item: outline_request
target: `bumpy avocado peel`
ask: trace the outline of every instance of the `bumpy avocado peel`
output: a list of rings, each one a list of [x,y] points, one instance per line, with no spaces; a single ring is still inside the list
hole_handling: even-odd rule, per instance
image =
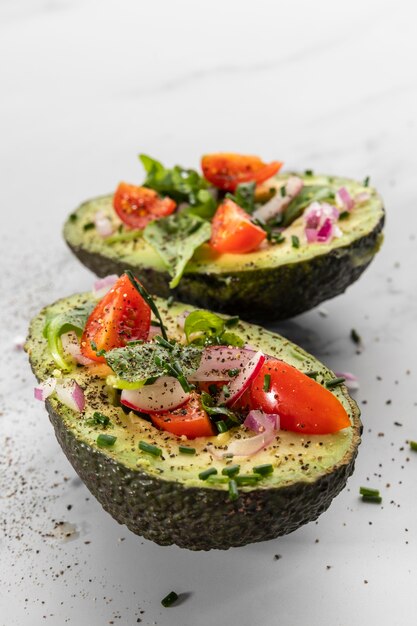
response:
[[[114,214],[111,195],[92,199],[79,207],[67,221],[64,227],[64,237],[68,245],[81,262],[100,277],[113,273],[121,274],[126,268],[139,273],[144,285],[149,291],[166,299],[172,292],[177,300],[231,314],[237,313],[247,320],[276,320],[289,318],[312,308],[325,300],[343,293],[349,285],[356,281],[370,263],[381,245],[384,214],[382,200],[375,190],[349,179],[324,176],[304,176],[308,185],[331,185],[336,189],[344,185],[353,196],[366,192],[370,198],[356,207],[351,216],[338,223],[344,232],[343,238],[333,240],[330,244],[305,244],[302,217],[298,218],[285,232],[287,242],[273,246],[270,250],[244,255],[224,255],[214,258],[205,245],[189,264],[177,288],[172,291],[169,287],[170,276],[158,256],[143,239],[107,245],[94,229],[84,230],[85,225],[91,223],[98,209],[112,218]],[[298,250],[291,247],[291,235],[296,235],[302,244]]]
[[[84,388],[87,404],[86,411],[100,410],[109,415],[115,426],[110,432],[124,437],[127,431],[130,437],[112,449],[98,448],[95,437],[102,431],[86,427],[86,417],[75,414],[52,396],[45,403],[58,440],[67,457],[88,488],[104,507],[119,523],[124,524],[133,532],[162,545],[174,544],[194,550],[224,549],[270,539],[292,532],[304,524],[315,519],[328,508],[333,498],[342,490],[353,470],[361,433],[360,411],[343,385],[333,391],[343,403],[352,421],[352,427],[347,434],[326,435],[327,444],[320,443],[324,438],[307,436],[303,439],[313,451],[321,445],[323,454],[334,436],[337,442],[334,463],[328,461],[321,467],[290,465],[291,475],[286,475],[286,465],[275,456],[270,459],[277,464],[276,472],[255,486],[239,487],[239,499],[233,501],[229,498],[227,484],[199,480],[195,474],[187,478],[186,464],[195,462],[195,457],[183,457],[183,470],[169,471],[170,458],[156,460],[136,449],[138,440],[158,436],[159,432],[145,422],[139,434],[121,409],[108,403],[103,379],[85,373],[85,368],[75,368],[68,376],[77,379]],[[310,355],[285,339],[264,329],[241,322],[236,330],[269,353],[286,360],[304,371],[317,370],[329,379],[334,375]],[[33,371],[38,380],[45,380],[55,369],[42,332],[47,311],[60,311],[92,299],[92,294],[81,294],[60,301],[46,308],[32,321],[26,347]],[[170,334],[179,332],[176,322],[177,315],[191,307],[176,303],[169,309],[162,300],[156,299]],[[184,442],[168,435],[166,451]],[[294,441],[300,436],[282,432],[282,437]],[[311,465],[321,458],[316,451],[311,457]],[[259,462],[257,457],[250,460],[253,466]],[[163,439],[156,441],[162,448]]]

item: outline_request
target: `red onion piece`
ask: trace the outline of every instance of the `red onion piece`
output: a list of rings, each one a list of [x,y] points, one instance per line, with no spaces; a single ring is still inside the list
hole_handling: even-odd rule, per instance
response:
[[[97,231],[100,236],[104,238],[109,236],[113,233],[114,229],[112,222],[108,216],[101,210],[96,212],[94,219],[94,223]]]
[[[260,410],[251,410],[248,414],[243,424],[247,428],[257,433],[261,433],[271,428],[275,430],[279,430],[280,426],[280,418],[278,414],[267,414]]]
[[[79,339],[74,331],[70,331],[62,335],[61,336],[61,342],[63,350],[65,354],[70,356],[77,362],[83,365],[91,365],[96,363],[96,362],[82,355],[80,347]]]
[[[232,369],[237,369],[241,370],[250,360],[254,356],[255,351],[243,348],[239,348],[223,346],[214,346],[206,348],[203,352],[199,367],[189,378],[191,381],[216,381],[229,380],[230,378],[228,371]]]
[[[226,455],[241,456],[252,456],[266,447],[275,439],[275,432],[273,428],[270,428],[259,434],[248,438],[243,438],[232,441],[225,451],[224,449],[222,456]]]
[[[85,399],[83,390],[76,381],[70,380],[62,383],[58,382],[55,389],[58,399],[69,408],[76,412],[83,412],[85,405]]]
[[[335,376],[345,378],[345,383],[344,383],[349,390],[352,391],[359,389],[359,379],[353,374],[349,372],[335,372]]]
[[[57,381],[55,377],[50,377],[41,382],[39,385],[34,388],[34,395],[35,399],[39,400],[44,402],[54,391],[56,386]]]
[[[354,201],[352,197],[346,188],[346,187],[342,186],[336,193],[336,200],[339,206],[341,206],[342,210],[350,212],[354,206]]]
[[[118,279],[117,275],[113,274],[97,280],[94,282],[92,290],[93,295],[97,298],[102,298],[110,289],[115,283]]]
[[[231,405],[243,394],[259,371],[265,361],[265,356],[261,351],[255,352],[255,354],[241,370],[239,374],[228,384],[228,394],[225,394],[223,390],[219,397],[219,404],[224,404]]]
[[[299,193],[302,189],[304,184],[302,179],[292,175],[285,184],[285,196],[282,196],[279,188],[275,195],[266,203],[254,211],[252,217],[261,221],[266,222],[282,212]]]
[[[304,213],[305,231],[306,238],[309,243],[317,242],[322,243],[329,243],[335,237],[340,237],[342,234],[339,228],[335,226],[335,222],[338,220],[339,212],[336,207],[327,203],[312,202],[307,208]]]
[[[157,381],[151,385],[146,385],[138,389],[126,389],[122,390],[120,401],[124,405],[135,410],[147,413],[156,413],[173,410],[185,404],[189,398],[190,394],[184,391],[180,383],[176,378],[168,376],[164,376],[157,379]]]

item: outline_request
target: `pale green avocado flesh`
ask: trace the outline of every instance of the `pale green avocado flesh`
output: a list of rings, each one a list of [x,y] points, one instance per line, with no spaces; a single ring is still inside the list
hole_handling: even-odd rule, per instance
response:
[[[221,458],[222,449],[236,437],[254,435],[240,426],[218,436],[189,441],[159,430],[133,412],[125,412],[118,404],[114,390],[108,386],[99,369],[73,365],[67,372],[57,370],[42,332],[47,314],[57,313],[92,300],[92,294],[80,294],[61,300],[45,309],[32,321],[26,347],[33,371],[39,381],[51,376],[76,380],[84,390],[86,405],[83,413],[76,413],[64,405],[53,395],[45,402],[58,439],[65,453],[86,485],[113,517],[133,531],[162,545],[174,544],[194,550],[222,549],[268,539],[291,532],[303,524],[314,519],[329,506],[332,499],[343,487],[352,471],[360,439],[359,409],[343,385],[332,390],[348,412],[352,426],[337,433],[324,436],[301,435],[280,430],[270,446],[253,456],[230,460]],[[245,341],[271,355],[284,360],[305,372],[318,371],[323,382],[334,377],[333,373],[307,353],[282,337],[256,326],[241,322],[234,329]],[[257,482],[256,486],[239,486],[239,497],[235,502],[229,498],[227,477],[222,475],[222,469],[232,462],[240,464],[240,476],[253,475],[253,467],[264,464],[272,464],[275,471]],[[178,314],[193,308],[176,302],[169,309],[163,300],[156,300],[170,336],[182,340],[182,332],[177,322]],[[110,418],[110,425],[106,428],[88,425],[96,410]],[[98,447],[97,438],[100,432],[117,436],[115,444],[106,449]],[[150,443],[162,449],[162,456],[153,456],[139,450],[139,440]],[[218,474],[202,481],[198,474],[209,468],[217,468]],[[179,446],[194,447],[197,453],[191,456],[181,452]]]
[[[238,313],[245,319],[285,319],[309,309],[323,301],[342,293],[366,268],[381,245],[384,214],[382,200],[375,190],[349,179],[324,176],[301,176],[308,186],[330,186],[336,190],[344,185],[352,197],[365,192],[369,194],[369,199],[355,206],[347,219],[337,222],[343,234],[329,243],[307,243],[304,231],[303,218],[299,217],[283,232],[285,240],[282,244],[267,245],[258,251],[246,254],[215,254],[207,244],[203,244],[188,264],[179,285],[173,292],[176,298],[185,302],[231,314]],[[126,268],[135,271],[149,290],[163,297],[170,295],[169,283],[170,277],[159,254],[140,236],[131,240],[109,243],[88,225],[93,223],[95,214],[100,211],[112,221],[115,228],[121,224],[113,209],[112,194],[90,200],[79,207],[66,222],[64,229],[65,240],[79,259],[99,276],[114,273],[121,274]],[[289,175],[279,175],[270,185],[281,185]],[[292,244],[292,235],[299,238],[300,246],[296,249]]]

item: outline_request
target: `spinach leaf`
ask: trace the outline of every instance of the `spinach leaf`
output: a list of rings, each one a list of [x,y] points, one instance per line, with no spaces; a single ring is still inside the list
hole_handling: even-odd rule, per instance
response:
[[[207,346],[212,345],[230,345],[240,347],[244,346],[244,341],[237,335],[226,330],[227,322],[228,321],[211,312],[203,310],[196,310],[189,314],[185,320],[184,329],[188,342],[197,345]],[[191,340],[191,336],[197,333],[200,335]]]
[[[256,182],[240,183],[236,189],[234,195],[229,193],[225,196],[233,201],[246,211],[251,214],[252,214],[255,209],[255,196]]]
[[[164,375],[173,375],[178,378],[178,374],[182,374],[186,377],[190,376],[199,366],[201,358],[201,349],[195,346],[182,346],[174,343],[167,347],[158,343],[131,344],[121,348],[116,348],[106,353],[105,357],[108,364],[119,378],[129,382],[139,382],[157,378]]]
[[[94,303],[86,303],[86,304],[78,306],[68,311],[63,312],[56,315],[49,315],[46,319],[45,325],[43,331],[43,336],[47,339],[49,350],[54,360],[58,367],[65,370],[69,369],[69,365],[64,358],[60,336],[72,330],[81,335],[86,324],[87,320],[95,305]]]
[[[187,202],[193,205],[201,204],[201,200],[198,199],[198,191],[207,189],[208,185],[205,179],[198,174],[195,170],[187,169],[177,165],[172,168],[166,168],[158,161],[142,153],[139,157],[146,172],[146,178],[143,185],[158,192],[169,196],[178,202]]]
[[[159,254],[172,278],[170,282],[170,287],[173,288],[177,286],[184,272],[186,265],[191,258],[198,247],[209,239],[211,235],[211,226],[208,222],[195,215],[188,215],[184,213],[179,213],[148,223],[144,230],[144,238],[155,250]]]
[[[329,187],[311,186],[304,186],[300,192],[289,204],[286,208],[283,214],[282,225],[286,227],[288,226],[300,216],[305,208],[314,201],[321,202],[327,200],[333,200],[335,196],[334,189]]]
[[[183,209],[186,214],[196,215],[204,219],[209,220],[213,217],[216,211],[217,207],[217,203],[215,199],[212,194],[206,189],[202,189],[197,192],[195,204],[190,204],[187,208]]]

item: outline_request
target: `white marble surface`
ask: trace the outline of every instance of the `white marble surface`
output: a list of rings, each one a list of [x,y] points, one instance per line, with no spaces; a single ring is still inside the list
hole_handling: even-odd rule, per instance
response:
[[[417,377],[415,352],[417,340],[416,239],[417,51],[415,4],[410,1],[289,2],[243,1],[112,2],[95,0],[2,0],[0,7],[1,108],[0,125],[0,203],[2,219],[1,270],[0,521],[0,623],[6,626],[134,624],[184,626],[275,624],[321,626],[410,626],[417,621],[417,454],[409,452],[406,439],[417,439]],[[361,178],[369,174],[386,201],[388,217],[385,246],[369,270],[344,295],[325,304],[327,317],[316,310],[281,325],[280,329],[336,369],[352,370],[362,381],[357,397],[362,409],[365,431],[355,473],[345,490],[321,519],[282,539],[226,552],[193,553],[173,547],[163,548],[136,537],[105,514],[78,479],[59,448],[42,406],[32,400],[33,379],[24,353],[14,350],[13,338],[25,334],[28,320],[41,306],[62,295],[89,288],[93,276],[72,257],[59,236],[66,214],[85,198],[112,190],[120,179],[141,180],[136,154],[145,151],[167,162],[197,165],[200,153],[221,150],[242,151],[285,160],[288,168],[307,168]],[[362,483],[382,489],[383,506],[364,505],[356,495]],[[159,601],[171,588],[184,595],[181,605],[164,610]],[[363,336],[363,349],[358,355],[348,335],[353,327]],[[71,537],[65,541],[55,523],[63,522]]]

